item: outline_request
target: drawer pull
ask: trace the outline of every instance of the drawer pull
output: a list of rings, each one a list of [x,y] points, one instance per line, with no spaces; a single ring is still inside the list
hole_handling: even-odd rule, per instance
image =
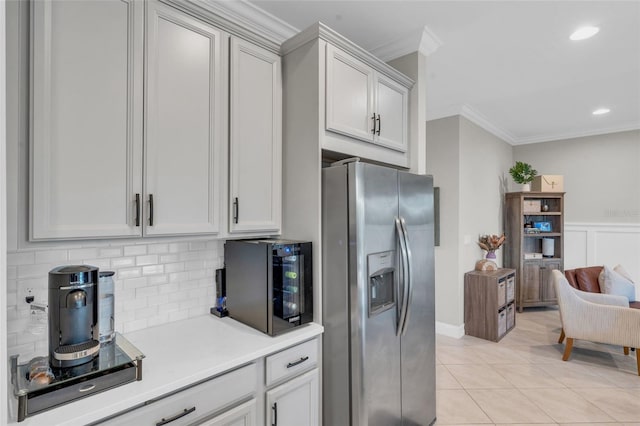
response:
[[[79,388],[79,392],[86,392],[91,390],[95,388],[95,385],[93,384],[87,384]]]
[[[181,412],[171,417],[167,418],[162,418],[162,420],[156,423],[156,426],[162,426],[172,422],[181,418],[195,411],[196,407],[195,406],[187,410],[186,408]]]
[[[301,357],[298,361],[292,362],[287,364],[287,368],[291,368],[296,366],[308,360],[310,358],[307,356],[303,357]]]

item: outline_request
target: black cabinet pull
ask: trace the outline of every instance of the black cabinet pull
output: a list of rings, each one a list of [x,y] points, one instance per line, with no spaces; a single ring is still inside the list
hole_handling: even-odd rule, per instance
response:
[[[196,407],[194,405],[194,407],[187,409],[186,408],[181,412],[171,417],[167,418],[162,418],[161,421],[157,422],[155,426],[162,426],[172,422],[181,418],[195,411]]]
[[[153,194],[149,194],[149,226],[153,226],[154,209]]]
[[[376,132],[376,115],[377,114],[373,113],[372,118],[373,123],[372,134],[375,134]]]
[[[273,403],[272,407],[273,417],[272,426],[277,426],[277,403]]]
[[[291,368],[300,364],[304,362],[310,358],[307,356],[303,357],[301,357],[298,361],[292,362],[287,364],[287,368]]]
[[[379,136],[380,135],[381,127],[381,121],[380,114],[378,114],[376,119],[377,125],[377,130],[376,134]]]
[[[235,197],[234,200],[233,204],[234,210],[234,217],[233,219],[236,224],[238,223],[239,213],[239,202],[238,197]]]
[[[136,211],[135,222],[135,226],[138,227],[140,226],[140,194],[138,193],[136,193],[135,199]]]

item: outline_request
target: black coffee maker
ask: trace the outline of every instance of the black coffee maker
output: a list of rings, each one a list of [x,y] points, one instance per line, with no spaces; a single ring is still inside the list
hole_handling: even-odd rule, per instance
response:
[[[49,316],[49,354],[50,362],[53,367],[63,368],[77,366],[90,361],[98,355],[100,347],[98,336],[98,268],[93,266],[85,265],[58,266],[49,272],[48,294]]]

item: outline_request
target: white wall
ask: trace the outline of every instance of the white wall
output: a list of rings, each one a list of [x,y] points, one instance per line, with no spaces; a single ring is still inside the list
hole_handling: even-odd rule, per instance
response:
[[[640,223],[640,130],[622,132],[513,147],[514,160],[529,162],[541,174],[555,174],[564,175],[565,205],[565,222],[604,223]]]
[[[474,269],[476,261],[483,259],[484,253],[476,244],[479,234],[500,234],[503,228],[502,207],[507,184],[507,173],[512,164],[512,147],[501,139],[489,133],[463,117],[455,116],[427,122],[427,173],[434,175],[434,185],[440,187],[441,246],[435,249],[436,265],[436,310],[437,332],[460,337],[464,332],[464,274]],[[499,250],[497,264],[501,265],[501,254]]]
[[[482,234],[501,234],[503,229],[503,215],[504,195],[508,188],[508,170],[513,164],[512,146],[461,116],[460,123],[460,203],[461,207],[460,224],[460,229],[463,236],[463,246],[461,252],[461,275],[474,269],[476,261],[482,258],[485,253],[477,245],[478,236]],[[502,266],[502,248],[496,252],[498,266]]]
[[[427,148],[426,157],[428,174],[432,174],[434,178],[434,186],[440,187],[440,246],[435,248],[435,283],[436,321],[440,324],[447,324],[451,329],[441,325],[437,326],[448,328],[440,331],[447,334],[459,334],[459,328],[462,323],[463,313],[463,293],[459,284],[458,276],[460,254],[459,217],[460,213],[459,200],[459,188],[460,184],[459,161],[460,152],[459,135],[459,117],[455,116],[426,122],[426,138]]]

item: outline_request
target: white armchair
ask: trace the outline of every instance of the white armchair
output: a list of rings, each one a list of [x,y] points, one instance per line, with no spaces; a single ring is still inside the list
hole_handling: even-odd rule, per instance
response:
[[[627,356],[629,347],[636,348],[638,375],[640,375],[640,316],[640,310],[630,308],[626,297],[603,294],[583,292],[572,287],[562,273],[556,270],[552,273],[559,304],[562,327],[562,332],[559,342],[563,342],[565,335],[567,340],[562,360],[567,361],[571,353],[574,339],[588,340],[595,342],[623,346]]]

